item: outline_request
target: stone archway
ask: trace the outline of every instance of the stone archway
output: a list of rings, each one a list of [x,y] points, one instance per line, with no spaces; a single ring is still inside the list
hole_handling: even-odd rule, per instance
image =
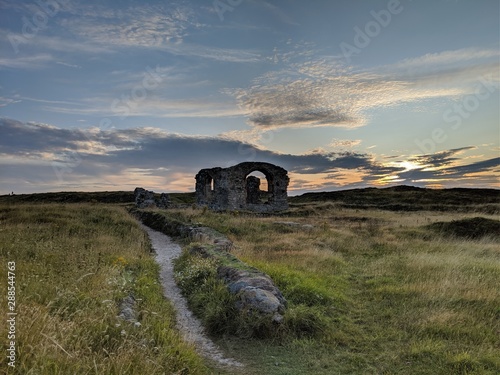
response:
[[[269,202],[269,197],[273,194],[272,184],[269,180],[268,176],[258,170],[250,172],[245,178],[246,194],[246,204],[264,204]]]

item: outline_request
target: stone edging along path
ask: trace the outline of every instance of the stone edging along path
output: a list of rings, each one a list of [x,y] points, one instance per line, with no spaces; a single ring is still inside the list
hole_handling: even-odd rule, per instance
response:
[[[224,366],[242,367],[243,365],[234,359],[226,358],[216,345],[205,335],[201,322],[192,314],[187,305],[187,301],[182,295],[174,280],[173,260],[181,254],[181,246],[172,241],[170,237],[146,226],[142,225],[143,229],[147,232],[154,250],[156,254],[155,259],[160,266],[160,278],[164,294],[172,303],[176,312],[176,319],[177,327],[187,342],[192,343],[200,354]]]
[[[168,235],[186,238],[199,244],[190,250],[206,257],[216,258],[222,265],[217,269],[219,278],[223,280],[231,293],[237,296],[237,308],[241,311],[252,311],[270,319],[275,323],[280,324],[283,320],[283,315],[286,309],[287,301],[268,275],[242,262],[229,252],[232,247],[232,242],[222,234],[210,228],[206,227],[189,225],[168,217],[158,212],[134,209],[130,211],[142,221],[144,225]]]
[[[208,227],[189,225],[154,211],[135,209],[130,209],[131,214],[138,218],[145,226],[157,255],[156,259],[162,268],[162,280],[165,296],[173,302],[178,312],[178,325],[188,341],[194,342],[202,354],[224,365],[241,366],[237,361],[224,358],[213,342],[204,335],[201,325],[188,309],[186,302],[175,282],[173,276],[173,259],[180,255],[181,250],[179,246],[173,243],[177,248],[167,254],[164,249],[168,241],[172,242],[168,236],[186,238],[198,244],[189,250],[205,257],[213,257],[221,263],[217,271],[219,278],[224,281],[231,293],[237,296],[236,307],[241,311],[253,311],[277,324],[281,324],[287,303],[281,292],[274,284],[270,277],[257,269],[242,262],[229,252],[232,247],[232,242],[222,234]]]

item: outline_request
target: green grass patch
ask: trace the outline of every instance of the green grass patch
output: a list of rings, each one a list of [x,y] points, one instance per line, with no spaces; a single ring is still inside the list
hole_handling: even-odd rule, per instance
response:
[[[289,303],[282,331],[266,337],[268,328],[255,319],[250,327],[240,320],[234,309],[234,298],[216,277],[216,264],[205,264],[188,253],[180,257],[181,269],[197,271],[182,282],[192,295],[190,304],[228,355],[247,364],[241,373],[254,375],[351,374],[470,374],[493,375],[500,373],[500,295],[500,253],[496,239],[489,234],[475,240],[442,234],[429,229],[428,224],[480,217],[494,220],[496,191],[487,196],[482,192],[455,190],[427,196],[428,201],[418,203],[428,191],[388,191],[393,202],[388,202],[383,191],[368,191],[366,199],[356,192],[349,192],[344,201],[298,202],[279,217],[241,213],[216,213],[194,208],[167,210],[163,214],[181,221],[209,226],[229,237],[234,243],[233,255],[270,275],[283,292]],[[24,297],[18,309],[31,336],[22,339],[21,356],[40,374],[91,373],[95,357],[100,373],[147,373],[203,373],[192,350],[181,345],[173,326],[169,303],[160,296],[156,265],[150,259],[147,239],[121,210],[108,207],[77,205],[68,217],[68,206],[54,206],[48,212],[24,205],[6,206],[0,210],[0,234],[3,260],[19,255]],[[137,297],[140,330],[116,320],[117,302],[130,293]],[[439,211],[392,212],[387,210],[367,209],[368,204],[383,208],[388,205],[438,207],[444,193],[450,194]],[[275,221],[290,221],[313,225],[312,229],[283,230]],[[458,205],[472,193],[478,201],[469,201],[472,208]],[[483,214],[485,204],[492,205],[493,211]],[[153,365],[147,358],[164,367],[142,368]],[[346,208],[346,204],[358,205],[364,209]],[[453,213],[445,211],[452,206],[458,207]],[[72,355],[71,359],[57,344]],[[247,330],[258,332],[252,336]]]
[[[171,304],[164,299],[158,279],[159,269],[150,254],[150,245],[146,235],[123,208],[90,204],[24,204],[18,205],[0,206],[0,257],[3,267],[10,261],[16,261],[17,329],[16,335],[17,359],[15,369],[7,368],[5,355],[0,360],[0,367],[10,374],[156,374],[172,373],[195,374],[209,373],[203,362],[190,345],[185,344],[174,327],[175,317]],[[136,300],[137,324],[127,322],[117,317],[121,300],[128,295],[133,295]],[[0,293],[6,295],[6,277],[3,272]],[[1,337],[6,337],[5,325],[2,325]],[[2,315],[6,316],[6,305],[2,304]]]
[[[246,214],[215,213],[190,209],[183,212],[183,218],[212,227],[228,236],[235,243],[234,254],[248,264],[270,275],[289,303],[280,340],[243,340],[234,338],[228,341],[227,336],[219,335],[219,343],[250,365],[246,372],[252,374],[451,374],[499,374],[500,342],[497,333],[500,329],[498,286],[500,282],[500,254],[496,242],[486,237],[480,241],[463,240],[436,235],[422,225],[433,221],[437,215],[419,212],[400,214],[383,211],[361,211],[345,209],[325,202],[321,208],[304,205],[301,210],[315,210],[315,215],[295,217],[292,209],[288,220],[313,225],[311,230],[285,230],[272,223],[278,219]],[[456,218],[456,214],[439,214],[439,221]],[[286,215],[281,215],[279,220],[287,221]]]

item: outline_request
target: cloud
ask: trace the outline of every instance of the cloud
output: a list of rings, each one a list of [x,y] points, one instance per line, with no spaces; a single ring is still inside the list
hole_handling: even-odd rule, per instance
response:
[[[389,65],[393,69],[400,70],[415,69],[422,70],[429,66],[438,67],[462,66],[464,62],[471,62],[487,59],[494,59],[498,60],[500,56],[500,51],[493,49],[465,48],[463,49],[443,51],[438,53],[432,53],[413,58],[405,59],[395,64]]]
[[[459,177],[467,174],[484,172],[491,171],[500,172],[500,156],[495,158],[489,159],[466,165],[456,166],[448,169],[445,173],[450,177]]]
[[[270,162],[285,167],[296,180],[291,186],[298,189],[308,185],[316,189],[346,187],[355,184],[369,186],[397,182],[424,183],[431,180],[451,180],[456,184],[478,173],[499,173],[499,158],[480,160],[474,163],[459,165],[458,155],[466,151],[472,151],[474,147],[463,147],[435,154],[417,156],[414,160],[424,164],[419,169],[407,171],[405,167],[377,161],[374,155],[350,151],[330,152],[318,150],[303,154],[284,154],[261,148],[249,143],[222,137],[189,136],[166,132],[156,128],[141,128],[104,130],[97,128],[83,129],[64,129],[46,124],[26,123],[4,118],[0,120],[0,146],[2,182],[11,181],[6,190],[32,189],[36,185],[33,181],[38,181],[39,186],[52,186],[56,189],[63,190],[76,186],[78,181],[88,181],[95,191],[101,179],[100,190],[114,186],[119,189],[142,180],[156,188],[191,186],[193,176],[202,168],[218,166],[225,167],[249,160]],[[439,169],[427,167],[438,165]],[[45,175],[35,171],[44,170]],[[32,182],[25,182],[32,176]],[[299,183],[301,179],[309,183]]]
[[[231,103],[202,98],[194,99],[179,99],[175,100],[158,97],[152,93],[145,100],[120,100],[119,98],[105,97],[82,99],[82,103],[52,102],[40,108],[46,111],[67,114],[92,115],[97,115],[122,118],[127,117],[137,117],[141,116],[153,118],[194,118],[198,117],[211,118],[216,118],[240,116],[245,113],[235,105]]]
[[[483,186],[498,186],[500,174],[500,158],[496,157],[468,164],[451,166],[440,168],[421,168],[400,173],[397,175],[402,179],[411,183],[424,184],[428,182],[438,182],[442,184],[452,184],[452,186],[462,186],[468,183],[472,179],[474,187]]]
[[[52,56],[48,54],[38,54],[38,55],[19,57],[7,58],[0,58],[0,68],[23,69],[39,69],[44,67],[54,60]]]
[[[346,148],[351,148],[361,144],[362,141],[358,139],[356,140],[347,140],[337,139],[333,139],[329,146],[335,148],[345,147]]]
[[[172,3],[159,5],[130,6],[124,9],[116,9],[100,6],[80,4],[70,12],[77,17],[67,17],[60,22],[62,26],[72,31],[74,34],[96,43],[104,45],[146,47],[158,46],[163,43],[180,43],[188,33],[188,29],[196,24],[193,10],[187,6]]]
[[[39,103],[50,104],[74,105],[83,105],[77,102],[64,101],[54,100],[50,100],[35,98],[24,96],[18,95],[14,95],[12,99],[16,101],[17,102],[27,101],[31,101]]]
[[[83,68],[79,65],[66,63],[66,62],[57,61],[56,64],[57,64],[68,67],[80,69],[81,68]]]
[[[81,131],[77,130],[60,129],[50,125],[45,124],[23,123],[15,120],[2,118],[0,121],[0,126],[2,137],[0,144],[0,153],[7,155],[33,156],[37,157],[43,153],[57,151],[76,150],[77,146],[74,142],[83,141],[87,138]]]
[[[6,107],[6,106],[21,102],[22,101],[12,98],[0,97],[0,107]]]
[[[193,4],[168,2],[163,4],[142,4],[138,6],[132,5],[118,8],[101,5],[68,1],[59,10],[52,26],[63,28],[67,37],[63,38],[55,36],[38,33],[35,38],[26,38],[21,34],[0,29],[0,39],[7,43],[13,38],[21,44],[28,44],[31,48],[35,48],[57,52],[74,52],[95,54],[112,53],[124,48],[145,49],[143,48],[162,50],[175,55],[196,57],[211,60],[226,62],[256,62],[262,59],[260,52],[233,48],[223,48],[184,42],[190,34],[206,27],[199,21]],[[12,2],[9,6],[29,16],[40,10],[35,6],[17,6]]]
[[[67,17],[60,21],[62,27],[70,31],[79,39],[99,48],[105,47],[111,50],[119,48],[149,48],[163,50],[175,55],[192,56],[218,61],[235,62],[254,62],[260,60],[259,52],[185,43],[185,39],[193,32],[204,27],[198,20],[193,6],[186,3],[171,3],[151,5],[131,6],[124,9],[116,9],[103,6],[76,4],[68,11],[72,16]],[[58,47],[58,43],[53,43],[53,47]]]
[[[285,61],[282,68],[257,78],[252,86],[227,91],[237,99],[240,105],[248,114],[249,125],[262,128],[294,127],[337,126],[353,128],[368,124],[366,111],[374,108],[395,106],[407,103],[415,103],[434,98],[452,99],[477,90],[478,81],[482,76],[499,83],[498,62],[498,51],[486,50],[459,50],[457,51],[445,51],[440,54],[428,55],[394,64],[372,68],[368,70],[356,70],[351,67],[343,66],[341,60],[329,57],[317,58],[308,57],[308,62]],[[467,54],[473,52],[472,56]]]
[[[26,38],[21,33],[8,32],[4,30],[0,30],[0,40],[10,44],[10,40],[14,40],[18,46],[19,50],[23,50],[22,46],[26,45],[35,50],[41,50],[67,53],[71,52],[91,54],[106,54],[113,53],[116,51],[109,45],[101,45],[89,40],[85,40],[84,38],[74,37],[72,39],[46,35],[39,33],[34,37]]]
[[[115,172],[124,171],[131,168],[142,169],[152,169],[167,168],[173,172],[190,173],[194,175],[200,168],[216,166],[227,166],[250,160],[271,162],[282,166],[294,173],[305,174],[331,172],[337,168],[354,169],[359,168],[379,174],[380,170],[394,171],[398,168],[385,169],[379,165],[368,155],[347,152],[341,153],[312,153],[301,155],[283,154],[259,148],[249,143],[218,137],[209,137],[187,136],[169,133],[153,128],[142,128],[104,131],[96,128],[84,130],[76,129],[63,129],[44,124],[24,123],[9,119],[0,119],[0,130],[4,136],[0,142],[0,154],[9,156],[10,160],[27,162],[68,163],[70,167],[80,174],[88,173],[89,177],[103,176],[111,170]]]
[[[250,50],[222,48],[192,44],[182,44],[180,45],[164,44],[157,47],[175,55],[199,57],[202,58],[222,62],[245,63],[255,63],[261,61],[262,57],[258,51]]]
[[[419,155],[415,157],[409,159],[410,162],[415,162],[421,165],[432,168],[441,167],[451,164],[457,160],[460,160],[460,158],[452,156],[458,155],[466,151],[475,149],[478,147],[470,146],[437,152],[432,154]]]

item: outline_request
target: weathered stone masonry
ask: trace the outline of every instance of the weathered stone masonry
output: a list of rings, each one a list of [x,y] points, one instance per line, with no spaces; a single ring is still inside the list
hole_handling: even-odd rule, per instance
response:
[[[168,208],[170,205],[170,199],[167,193],[163,193],[160,195],[160,199],[156,199],[154,191],[149,191],[139,187],[134,190],[135,202],[137,207],[140,208],[156,207],[161,208]]]
[[[289,178],[286,170],[280,167],[269,163],[261,162],[244,162],[232,167],[226,168],[219,167],[207,169],[202,169],[196,176],[196,201],[199,206],[206,206],[216,211],[227,210],[247,210],[261,212],[269,212],[286,210],[288,208],[287,195],[287,189],[289,182]],[[265,175],[268,185],[267,202],[261,203],[260,190],[259,191],[260,181],[256,176],[248,176],[254,171],[259,171]]]

